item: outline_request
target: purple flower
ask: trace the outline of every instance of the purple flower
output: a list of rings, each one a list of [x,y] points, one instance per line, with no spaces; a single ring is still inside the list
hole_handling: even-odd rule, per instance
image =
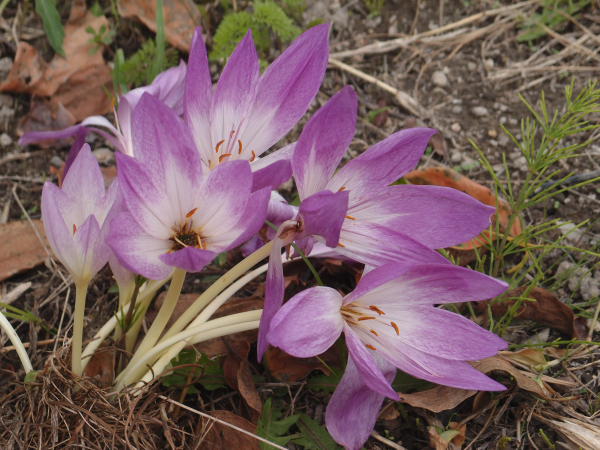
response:
[[[65,164],[65,176],[77,154],[85,142],[86,135],[90,132],[95,132],[114,144],[117,150],[127,155],[134,156],[131,135],[131,114],[143,94],[148,93],[154,96],[171,108],[179,115],[183,115],[183,98],[186,73],[186,65],[182,60],[179,66],[171,68],[159,74],[150,85],[135,89],[120,97],[117,114],[116,112],[117,125],[113,126],[104,116],[92,116],[85,119],[79,124],[59,131],[37,132],[27,132],[19,140],[19,145],[26,145],[48,139],[60,139],[77,136],[76,140],[72,146]],[[107,132],[96,127],[106,128]]]
[[[111,216],[111,208],[117,195],[118,183],[114,182],[106,193],[104,181],[98,164],[91,152],[90,146],[85,144],[73,162],[72,169],[64,179],[61,190],[49,181],[44,184],[41,202],[42,216],[47,237],[54,253],[71,275],[76,285],[87,287],[88,283],[107,262],[112,252],[105,241]]]
[[[401,400],[391,386],[397,368],[413,376],[439,384],[460,388],[493,391],[506,388],[471,367],[466,361],[489,357],[508,346],[502,339],[461,316],[433,306],[437,304],[482,300],[496,296],[505,291],[508,284],[471,270],[446,264],[413,265],[405,262],[381,266],[364,275],[353,292],[344,297],[333,288],[315,287],[299,293],[283,306],[272,320],[268,337],[269,342],[296,357],[312,357],[326,351],[344,333],[349,356],[346,371],[328,406],[326,416],[327,427],[332,436],[348,450],[359,450],[372,430],[384,397]]]
[[[184,104],[185,120],[191,131],[202,161],[205,174],[225,161],[244,160],[250,161],[252,170],[255,174],[254,190],[269,186],[277,187],[291,176],[289,161],[293,152],[294,143],[264,158],[258,157],[288,133],[307,110],[319,89],[326,69],[328,58],[328,24],[314,26],[297,38],[265,71],[261,76],[256,52],[250,30],[240,42],[227,62],[213,93],[205,45],[202,39],[200,28],[196,28],[191,46]]]
[[[219,253],[239,245],[257,232],[264,222],[270,189],[263,189],[251,194],[252,175],[248,161],[236,161],[222,165],[203,177],[201,160],[188,129],[175,112],[150,94],[144,94],[132,114],[132,140],[137,158],[117,153],[120,187],[127,209],[115,217],[108,242],[122,265],[128,270],[151,279],[165,279],[174,267],[193,272],[199,271]]]

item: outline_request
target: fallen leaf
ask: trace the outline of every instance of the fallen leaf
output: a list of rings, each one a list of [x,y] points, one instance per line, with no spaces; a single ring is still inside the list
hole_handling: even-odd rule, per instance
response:
[[[28,221],[17,221],[4,224],[0,224],[0,281],[7,279],[14,275],[33,268],[43,263],[48,256],[38,238],[32,229]],[[49,247],[44,228],[41,220],[33,220],[34,225],[48,249]]]
[[[200,450],[227,450],[231,449],[240,450],[259,450],[260,448],[258,440],[225,425],[206,419],[205,426],[210,427],[200,446]],[[254,434],[256,433],[256,426],[244,419],[228,411],[222,410],[208,412],[211,416]]]
[[[30,92],[31,86],[36,84],[42,79],[44,72],[47,68],[47,64],[33,47],[22,40],[18,46],[14,61],[10,71],[6,78],[0,85],[0,91],[5,92]]]
[[[405,394],[399,393],[403,403],[406,403],[412,406],[424,408],[436,413],[456,407],[466,399],[476,394],[477,390],[467,390],[454,388],[446,386],[437,386],[436,388],[425,391],[412,394]],[[470,363],[475,369],[485,374],[495,371],[503,371],[511,375],[517,383],[518,387],[530,392],[543,399],[548,399],[547,392],[535,381],[523,374],[506,360],[500,357],[491,357],[480,361]]]
[[[447,431],[443,431],[441,435],[438,432],[435,427],[431,426],[429,429],[430,446],[437,450],[446,450],[451,442],[453,444],[460,450],[465,440],[466,424],[463,425],[457,428],[458,423],[454,422],[450,422]]]
[[[224,376],[227,383],[234,389],[240,393],[240,410],[243,416],[255,424],[262,413],[262,402],[252,379],[252,374],[248,360],[248,356],[250,349],[250,344],[245,341],[235,341],[226,336],[222,338],[229,351],[225,360],[223,368]]]
[[[537,367],[543,366],[547,364],[547,362],[543,354],[542,350],[530,348],[525,348],[515,352],[507,351],[503,351],[499,353],[506,358],[515,361],[534,369]]]
[[[27,132],[36,131],[54,131],[63,129],[72,126],[77,122],[74,116],[63,106],[61,102],[54,99],[49,100],[45,98],[33,95],[31,101],[30,109],[26,116],[22,117],[17,128],[17,134],[20,136]],[[67,140],[57,140],[53,139],[38,142],[37,145],[43,148],[51,148],[66,145]]]
[[[195,27],[201,25],[201,15],[196,4],[191,0],[163,0],[163,4],[165,31],[165,37],[170,44],[182,51],[189,52],[192,38]],[[117,0],[118,11],[120,16],[129,19],[135,19],[141,22],[152,31],[156,33],[156,2],[143,0]]]
[[[115,368],[115,354],[114,349],[108,347],[107,343],[102,343],[91,358],[84,371],[85,375],[92,378],[96,377],[100,382],[100,386],[103,388],[107,388],[111,386],[114,380]]]
[[[527,296],[536,301],[524,301],[518,309],[515,318],[521,320],[531,320],[541,325],[545,325],[571,337],[582,339],[576,335],[574,325],[574,315],[572,310],[566,305],[560,302],[554,294],[545,289],[538,287],[534,287]],[[490,305],[493,316],[501,317],[515,304],[516,300],[508,300],[495,303]],[[520,297],[526,289],[525,287],[520,287],[507,292],[503,297]],[[476,312],[483,312],[487,311],[487,305],[485,300],[480,302],[473,302],[473,307]]]
[[[337,346],[333,346],[323,353],[316,357],[308,358],[297,358],[288,354],[279,348],[270,346],[265,353],[264,360],[272,376],[278,380],[284,382],[294,382],[305,378],[314,370],[319,370],[330,376],[330,372],[327,368],[321,361],[334,369],[342,367]]]
[[[600,427],[589,424],[573,418],[563,418],[559,421],[555,420],[551,420],[537,413],[533,413],[534,417],[549,426],[567,439],[575,444],[575,448],[586,449],[600,449]]]

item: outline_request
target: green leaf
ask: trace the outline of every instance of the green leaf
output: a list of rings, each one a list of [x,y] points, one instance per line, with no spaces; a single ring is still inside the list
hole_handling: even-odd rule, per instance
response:
[[[424,391],[432,388],[434,384],[430,382],[416,378],[397,369],[396,377],[392,383],[392,387],[395,391],[399,392],[406,393],[410,390]]]
[[[257,423],[257,428],[256,432],[259,437],[262,437],[280,446],[284,446],[295,436],[281,436],[287,433],[290,427],[297,422],[301,415],[293,415],[279,421],[275,420],[282,416],[281,411],[277,408],[272,407],[272,399],[268,398],[263,406],[263,412]],[[261,442],[260,443],[261,450],[267,450],[273,448],[271,445]]]
[[[460,435],[460,431],[459,431],[452,429],[450,430],[448,430],[441,433],[438,432],[440,435],[446,442],[450,442],[453,438],[459,435]]]
[[[337,450],[341,448],[335,441],[328,432],[325,426],[318,425],[315,421],[305,414],[301,414],[300,417],[296,423],[301,433],[302,437],[297,439],[293,439],[292,442],[309,450]]]
[[[170,375],[164,378],[162,384],[166,387],[176,387],[188,384],[188,379],[195,380],[201,373],[202,375],[198,383],[208,390],[214,390],[225,387],[223,382],[224,378],[223,371],[219,364],[218,357],[212,361],[206,354],[202,353],[199,359],[194,349],[181,351],[171,362],[173,367],[189,364],[197,364],[203,366],[203,373],[200,368],[186,367],[173,370]],[[188,393],[196,393],[197,391],[192,385],[188,389]],[[189,377],[193,369],[193,376]]]
[[[224,268],[227,262],[227,252],[223,252],[218,254],[216,258],[213,260],[213,264],[220,269]]]
[[[39,371],[34,371],[32,370],[25,375],[24,382],[26,383],[30,383],[34,381],[35,380],[39,373]]]
[[[333,393],[337,387],[340,380],[339,376],[333,374],[329,375],[324,374],[320,374],[309,378],[307,385],[307,388],[317,391],[322,392],[329,393]]]
[[[382,108],[370,111],[369,112],[367,116],[367,120],[371,123],[373,123],[374,120],[377,115],[390,109],[389,108],[388,106]]]
[[[103,10],[101,6],[98,1],[99,0],[96,0],[90,9],[89,9],[92,14],[96,17],[99,17],[103,15]]]
[[[55,52],[64,57],[65,55],[63,48],[63,41],[65,33],[64,28],[60,20],[60,16],[53,0],[36,0],[36,11],[42,19],[44,28],[47,34],[50,44],[55,51]]]

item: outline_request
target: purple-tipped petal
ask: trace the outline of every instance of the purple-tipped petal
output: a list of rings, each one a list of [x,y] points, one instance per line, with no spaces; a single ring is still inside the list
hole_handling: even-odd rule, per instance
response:
[[[328,24],[322,24],[311,28],[296,39],[265,71],[259,81],[256,102],[242,140],[249,150],[253,150],[257,156],[261,154],[286,135],[304,114],[307,110],[319,89],[326,70],[328,58]]]
[[[79,130],[66,158],[63,170],[63,174],[62,176],[63,180],[67,175],[73,163],[77,157],[79,153],[85,144],[85,139],[88,133],[93,130],[84,127]]]
[[[219,79],[212,98],[211,117],[211,133],[212,143],[215,147],[220,141],[225,140],[219,147],[219,152],[212,159],[220,155],[237,153],[239,149],[238,141],[242,137],[255,102],[260,70],[258,60],[250,29],[247,34],[239,43],[229,59]],[[250,159],[251,151],[246,142],[242,142],[243,155],[249,156],[241,159]]]
[[[309,235],[321,237],[327,246],[332,248],[337,246],[340,239],[340,232],[348,207],[348,200],[349,196],[348,192],[339,192],[333,193],[329,191],[321,191],[303,200],[299,209],[299,215],[301,218],[304,231]]]
[[[113,253],[106,241],[108,235],[110,230],[110,221],[118,213],[111,208],[120,196],[120,192],[118,179],[115,179],[109,188],[105,196],[98,200],[95,205],[94,211],[94,215],[100,227],[100,232],[94,245],[92,267],[91,271],[95,274],[100,271],[109,260]]]
[[[307,358],[323,353],[337,340],[344,328],[344,321],[340,312],[342,304],[342,297],[336,290],[326,287],[315,287],[301,292],[288,301],[275,315],[271,322],[267,338],[269,343],[296,357]]]
[[[89,282],[94,275],[107,263],[109,254],[107,253],[105,259],[98,255],[94,255],[94,248],[100,233],[100,227],[94,215],[89,215],[85,220],[81,226],[79,226],[74,234],[74,243],[78,256],[79,263],[77,273],[71,275],[75,278],[79,278],[83,282]]]
[[[283,183],[289,180],[292,174],[291,162],[288,160],[279,160],[262,169],[253,172],[253,181],[252,192],[265,188],[276,189]]]
[[[269,188],[265,188],[251,194],[246,205],[246,208],[236,228],[241,231],[239,235],[232,244],[230,244],[229,248],[234,248],[247,240],[261,229],[264,224],[269,202],[271,192]]]
[[[79,132],[83,125],[79,124],[61,130],[55,131],[34,131],[25,133],[19,138],[18,143],[19,146],[23,146],[38,142],[45,140],[54,139],[63,139],[74,136]]]
[[[160,255],[159,259],[166,264],[170,266],[173,266],[188,272],[199,272],[216,257],[218,253],[206,250],[198,249],[191,247],[187,247],[173,252]]]
[[[370,435],[385,397],[367,387],[362,380],[351,356],[349,356],[345,372],[339,384],[329,402],[326,412],[326,425],[331,436],[347,450],[360,450]],[[388,382],[392,383],[396,373],[396,367],[374,353],[373,358]]]
[[[399,400],[398,394],[392,389],[390,380],[388,381],[376,363],[374,359],[371,351],[366,348],[364,344],[354,331],[344,322],[344,332],[346,340],[346,344],[350,355],[355,363],[358,372],[365,385],[374,391],[380,394],[388,397],[394,400]]]
[[[266,219],[274,225],[274,226],[279,227],[284,221],[291,220],[297,215],[297,209],[289,205],[285,199],[276,191],[271,191],[268,207]]]
[[[425,150],[430,136],[434,134],[437,130],[422,128],[412,128],[400,131],[373,146],[356,158],[352,160],[339,170],[327,185],[327,189],[335,192],[344,187],[351,192],[350,203],[351,207],[362,201],[371,197],[403,176],[415,167]]]
[[[295,242],[296,247],[307,256],[311,255],[312,250],[316,242],[314,236],[307,236],[303,238],[296,241]],[[300,254],[294,249],[292,255],[293,258],[300,257]]]
[[[110,257],[108,262],[116,282],[120,290],[125,291],[127,286],[133,286],[135,279],[135,274],[127,269],[121,264],[116,256],[113,251]]]
[[[335,248],[337,252],[349,258],[365,264],[376,266],[402,261],[417,263],[452,264],[441,255],[403,233],[372,223],[367,223],[356,220],[346,219],[343,224],[340,235],[339,247]]]
[[[358,220],[381,225],[392,229],[399,230],[430,248],[444,248],[465,242],[473,238],[490,225],[490,216],[496,212],[494,208],[483,204],[472,197],[457,190],[438,186],[397,185],[386,188],[373,197],[350,209],[347,214]]]
[[[98,162],[93,156],[89,145],[85,144],[81,149],[76,157],[68,174],[64,177],[62,185],[62,190],[72,203],[79,206],[75,211],[79,219],[78,224],[82,224],[86,217],[93,212],[96,201],[105,195],[105,186],[103,177]]]
[[[294,142],[278,150],[273,152],[266,156],[262,158],[256,158],[251,164],[252,171],[256,172],[278,161],[283,160],[291,161],[297,143]]]
[[[262,240],[258,235],[255,235],[249,239],[241,248],[242,256],[245,258],[264,246],[265,245]]]
[[[130,213],[121,213],[111,220],[111,231],[107,239],[107,243],[111,247],[119,261],[127,270],[153,280],[163,280],[172,272],[172,267],[161,261],[159,256],[166,253],[171,249],[172,243],[166,239],[158,238],[147,233],[136,221]]]
[[[323,190],[331,178],[354,136],[357,111],[357,99],[356,95],[350,86],[346,86],[337,93],[321,108],[312,116],[305,126],[295,148],[292,160],[292,167],[300,199],[303,200],[311,195]]]
[[[151,84],[151,88],[150,92],[162,102],[170,108],[179,116],[183,115],[184,96],[187,70],[186,63],[181,59],[178,66],[172,67],[158,74]]]
[[[193,136],[195,144],[204,162],[208,162],[208,160],[214,158],[214,150],[210,130],[210,109],[212,102],[212,82],[207,59],[206,47],[201,34],[201,28],[197,27],[194,32],[190,50],[188,69],[185,87],[184,108],[185,120]]]

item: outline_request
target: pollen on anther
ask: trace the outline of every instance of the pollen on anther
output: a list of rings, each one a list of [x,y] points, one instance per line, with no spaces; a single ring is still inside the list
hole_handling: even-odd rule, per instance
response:
[[[253,162],[254,161],[256,156],[254,151],[250,151],[252,152],[252,157],[249,161],[249,162]]]
[[[219,151],[219,147],[226,141],[224,140],[222,140],[218,142],[215,149],[216,149],[216,153],[220,152]]]
[[[397,335],[399,335],[399,329],[397,325],[393,322],[390,322],[391,326],[395,329]]]
[[[375,347],[369,344],[366,344],[365,346],[370,349],[375,351],[376,349]]]
[[[345,218],[352,220],[356,220],[356,219],[350,216],[346,215]]]
[[[344,187],[342,187],[337,191],[339,192],[343,191],[345,189],[345,185]]]
[[[338,246],[341,247],[345,248],[345,245],[344,245],[340,243],[338,243]]]
[[[380,315],[384,315],[386,314],[377,307],[373,305],[372,305],[368,307],[370,308],[369,309],[376,312]]]
[[[224,154],[219,157],[219,162],[220,164],[223,160],[225,158],[229,156],[231,156],[231,155],[229,152],[228,154]]]
[[[205,251],[207,247],[207,246],[206,242],[204,242],[202,243],[202,247]]]
[[[356,320],[361,321],[368,320],[372,319],[376,319],[377,318],[370,316],[366,316],[368,317],[361,317]]]
[[[186,214],[186,219],[191,217],[197,210],[198,209],[197,207],[195,208]]]
[[[241,140],[238,139],[239,149],[239,154],[243,153],[242,152],[242,144]]]
[[[378,336],[378,333],[375,331],[371,329],[372,330],[368,330],[376,336]]]
[[[74,223],[73,225],[73,234],[75,234],[77,229],[76,225]]]
[[[230,140],[232,138],[235,132],[235,130],[232,130],[230,133]]]

